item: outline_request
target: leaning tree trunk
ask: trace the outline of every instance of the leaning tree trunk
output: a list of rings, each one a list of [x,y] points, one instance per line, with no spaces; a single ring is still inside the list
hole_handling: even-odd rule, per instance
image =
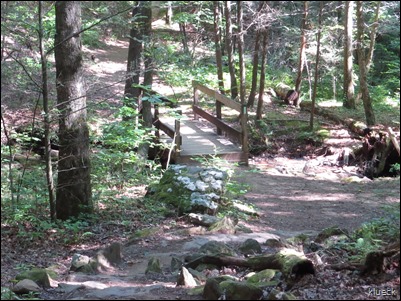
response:
[[[344,84],[343,88],[344,94],[343,107],[355,109],[355,98],[354,85],[353,70],[352,41],[353,19],[353,1],[345,1],[345,16],[344,20],[345,24],[344,53]]]
[[[367,78],[366,61],[365,52],[363,48],[364,24],[362,1],[357,1],[357,47],[358,59],[360,74],[360,86],[365,113],[366,121],[368,126],[371,126],[375,124],[375,117],[371,100],[368,88],[367,82]]]
[[[60,113],[59,118],[59,141],[60,145],[58,167],[58,179],[56,197],[57,218],[64,220],[78,216],[82,213],[91,213],[93,209],[91,194],[90,163],[89,154],[89,132],[86,120],[86,95],[82,62],[81,37],[78,33],[81,29],[81,9],[80,2],[74,1],[57,1],[55,5],[56,11],[56,28],[55,51],[57,86],[57,107]]]
[[[301,38],[300,52],[299,61],[298,72],[295,87],[296,92],[298,93],[298,97],[300,97],[300,93],[302,80],[302,76],[304,65],[304,63],[306,59],[306,45],[307,41],[306,36],[306,27],[308,16],[308,11],[309,3],[308,1],[304,1],[304,13],[302,21],[301,30],[302,31]]]
[[[261,64],[261,72],[260,79],[259,92],[257,109],[256,116],[256,121],[262,119],[263,102],[265,81],[266,67],[266,63],[267,57],[266,59],[267,54],[268,42],[268,34],[267,30],[263,32],[262,55]]]
[[[238,96],[238,89],[236,76],[233,55],[234,57],[233,50],[233,39],[232,35],[231,14],[231,1],[225,1],[225,7],[224,12],[225,10],[226,28],[226,48],[228,60],[228,64],[230,76],[231,94],[231,98],[234,99]]]
[[[214,33],[215,51],[217,67],[218,83],[219,90],[223,95],[224,93],[224,82],[223,77],[222,56],[221,40],[220,25],[220,18],[219,5],[218,1],[213,1],[214,9]]]

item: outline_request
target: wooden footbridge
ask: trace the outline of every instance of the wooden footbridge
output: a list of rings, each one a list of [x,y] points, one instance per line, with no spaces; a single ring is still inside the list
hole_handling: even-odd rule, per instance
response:
[[[231,162],[241,162],[248,165],[248,139],[246,127],[247,121],[247,112],[246,107],[222,94],[194,81],[193,83],[194,95],[192,108],[194,117],[181,115],[181,117],[175,118],[165,118],[160,116],[158,108],[155,108],[154,124],[158,130],[157,134],[160,138],[173,145],[171,158],[174,163],[192,163],[196,157],[213,156],[219,157]],[[222,120],[222,107],[223,105],[233,110],[239,114],[240,125],[240,129],[236,129]],[[199,91],[215,99],[215,116],[211,114],[202,108],[199,103]]]

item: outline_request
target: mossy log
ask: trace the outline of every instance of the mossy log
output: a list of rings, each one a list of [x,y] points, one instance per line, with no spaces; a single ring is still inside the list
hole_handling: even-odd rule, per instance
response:
[[[256,271],[260,271],[266,269],[276,269],[281,271],[286,279],[293,276],[298,277],[307,274],[314,274],[315,271],[313,263],[305,257],[303,253],[290,249],[283,249],[276,253],[269,255],[256,256],[251,258],[239,258],[230,256],[218,255],[206,255],[198,257],[185,265],[186,268],[191,268],[195,269],[199,264],[212,264],[220,267],[225,266],[231,266],[246,267]]]

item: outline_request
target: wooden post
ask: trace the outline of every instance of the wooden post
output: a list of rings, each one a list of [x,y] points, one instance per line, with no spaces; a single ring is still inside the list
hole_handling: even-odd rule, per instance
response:
[[[197,88],[197,82],[195,81],[193,81],[194,93],[194,99],[193,104],[194,106],[198,106],[199,102],[199,92]],[[198,120],[198,117],[196,113],[194,111],[194,120]]]
[[[180,119],[175,119],[175,128],[174,145],[175,143],[174,150],[174,157],[176,164],[177,162],[177,160],[180,155],[181,143],[182,143],[181,139],[180,130]],[[177,114],[182,115],[182,111],[180,109]]]
[[[248,166],[249,162],[248,163],[249,152],[248,141],[247,122],[247,106],[248,105],[244,104],[242,106],[241,118],[242,138],[242,150],[245,156],[245,165]]]
[[[221,120],[222,118],[222,105],[220,101],[218,100],[217,99],[216,94],[218,94],[220,93],[216,91],[215,94],[216,102],[215,100],[216,108],[216,117]],[[222,131],[218,126],[217,129],[217,135],[222,135]]]
[[[156,128],[155,135],[158,141],[159,141],[160,137],[160,133],[159,128],[157,125],[157,123],[159,119],[159,107],[156,103],[154,106],[154,115],[153,122],[154,126],[156,123]]]

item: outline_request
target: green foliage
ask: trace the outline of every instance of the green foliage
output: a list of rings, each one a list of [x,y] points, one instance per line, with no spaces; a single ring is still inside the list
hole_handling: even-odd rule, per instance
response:
[[[310,126],[305,126],[301,128],[300,127],[301,132],[297,135],[299,140],[308,141],[314,141],[318,143],[323,143],[324,139],[328,138],[330,133],[327,129],[316,128],[311,131],[309,127]]]
[[[91,30],[84,31],[82,34],[82,44],[86,46],[91,47],[97,48],[101,46],[102,45],[101,38],[99,31],[95,29],[89,29]]]
[[[137,110],[129,107],[124,106],[119,111],[116,116],[118,120],[105,125],[103,128],[103,134],[98,140],[102,142],[103,146],[98,148],[93,158],[93,166],[94,172],[92,177],[95,187],[98,187],[98,191],[102,191],[102,187],[109,188],[115,186],[122,187],[122,185],[129,185],[130,183],[141,182],[153,177],[157,177],[161,175],[161,166],[153,161],[144,159],[138,154],[137,150],[142,144],[147,143],[151,146],[156,146],[154,142],[154,135],[151,129],[143,127],[140,121],[136,127],[134,120],[139,116]]]
[[[400,173],[400,164],[398,163],[396,163],[392,165],[389,171],[392,173],[394,173],[398,175],[399,177]]]
[[[369,222],[365,223],[353,233],[351,237],[352,241],[351,243],[347,244],[347,248],[350,252],[352,254],[351,259],[357,259],[359,260],[365,258],[366,254],[372,251],[375,251],[385,244],[399,239],[400,227],[400,203],[392,205],[386,207],[387,213],[387,217],[383,218],[375,219]]]

